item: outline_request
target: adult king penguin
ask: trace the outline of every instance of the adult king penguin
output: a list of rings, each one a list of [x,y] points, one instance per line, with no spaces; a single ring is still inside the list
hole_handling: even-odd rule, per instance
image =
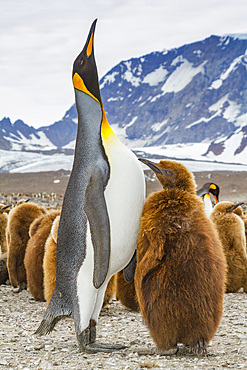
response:
[[[98,77],[94,54],[94,34],[97,19],[91,26],[85,46],[74,62],[73,69],[73,83],[75,90],[75,98],[78,115],[78,128],[73,167],[65,194],[58,233],[57,248],[57,266],[55,291],[41,323],[36,333],[42,335],[50,332],[58,321],[64,316],[72,316],[75,323],[75,328],[80,350],[91,353],[124,348],[123,346],[96,343],[96,325],[102,305],[105,291],[110,277],[126,266],[127,276],[131,270],[131,264],[135,251],[139,230],[141,214],[145,197],[145,183],[142,169],[135,155],[126,147],[122,144],[113,132],[107,120],[100,96]]]

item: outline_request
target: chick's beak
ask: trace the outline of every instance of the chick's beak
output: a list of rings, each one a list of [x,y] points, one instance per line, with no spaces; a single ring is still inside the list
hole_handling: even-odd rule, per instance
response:
[[[150,161],[146,159],[140,158],[138,158],[138,160],[145,164],[149,167],[156,173],[162,175],[162,173],[157,164]]]

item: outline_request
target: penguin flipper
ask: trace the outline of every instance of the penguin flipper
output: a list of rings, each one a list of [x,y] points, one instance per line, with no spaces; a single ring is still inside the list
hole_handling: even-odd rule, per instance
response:
[[[134,278],[137,262],[137,254],[136,249],[135,251],[130,262],[129,263],[124,269],[123,272],[125,281],[127,282],[131,282]]]
[[[87,189],[85,199],[84,209],[87,216],[89,222],[90,228],[91,237],[94,249],[94,264],[93,283],[95,288],[99,289],[104,282],[108,271],[110,255],[110,225],[108,213],[105,199],[104,194],[104,189],[103,182],[99,179],[97,179],[98,175],[95,175],[93,181],[91,181]]]

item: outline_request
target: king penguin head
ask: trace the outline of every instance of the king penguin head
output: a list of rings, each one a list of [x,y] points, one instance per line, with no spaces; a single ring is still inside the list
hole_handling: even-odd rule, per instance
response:
[[[73,84],[75,89],[82,91],[91,96],[95,99],[101,104],[101,100],[99,86],[97,69],[94,54],[94,36],[97,19],[95,19],[91,26],[86,42],[83,49],[74,62],[73,69]]]
[[[112,137],[116,138],[107,120],[101,98],[100,93],[99,85],[97,68],[94,53],[94,36],[96,25],[97,19],[95,19],[91,26],[87,39],[83,49],[74,62],[72,76],[74,88],[83,92],[95,99],[101,105],[102,113],[102,117],[101,132],[102,136],[105,140],[112,139]]]

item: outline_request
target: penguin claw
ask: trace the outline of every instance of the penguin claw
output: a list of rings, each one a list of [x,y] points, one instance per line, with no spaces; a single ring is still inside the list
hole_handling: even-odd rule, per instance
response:
[[[118,344],[100,343],[95,341],[96,337],[96,326],[88,326],[84,331],[79,334],[77,334],[77,338],[79,345],[79,351],[82,352],[90,353],[105,352],[111,352],[124,349],[128,346]]]
[[[204,339],[200,340],[199,340],[195,346],[189,346],[188,348],[190,353],[194,354],[203,355],[207,355],[207,349],[206,347],[207,345]]]
[[[140,347],[142,348],[138,348],[134,351],[138,353],[138,355],[153,355],[168,356],[175,355],[178,351],[178,347],[171,348],[167,350],[165,350],[157,349],[156,347],[148,348],[144,348]]]
[[[111,352],[119,350],[125,349],[127,346],[119,344],[113,344],[99,343],[96,342],[85,345],[80,345],[79,347],[79,351],[82,352],[90,353],[105,352]]]
[[[22,282],[18,287],[14,288],[13,289],[13,293],[19,293],[23,290],[26,290],[27,288],[27,284],[24,282]]]

